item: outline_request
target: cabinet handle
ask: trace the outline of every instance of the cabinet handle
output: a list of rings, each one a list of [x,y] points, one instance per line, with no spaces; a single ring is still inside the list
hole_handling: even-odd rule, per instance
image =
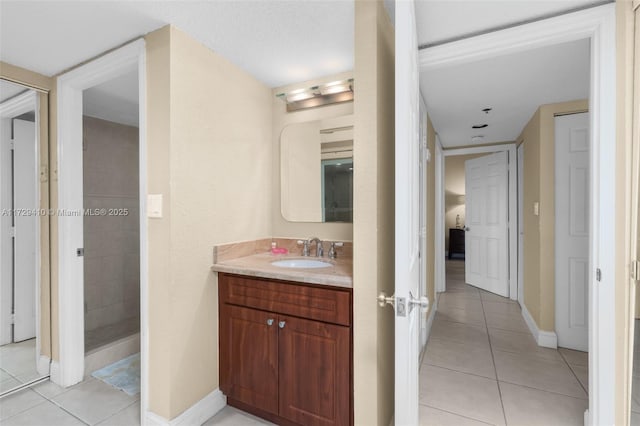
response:
[[[274,319],[267,319],[267,324],[268,326],[272,326],[274,321]]]
[[[282,328],[280,329],[284,328],[284,327],[286,323],[285,321],[279,321],[279,325],[278,323],[279,328]]]

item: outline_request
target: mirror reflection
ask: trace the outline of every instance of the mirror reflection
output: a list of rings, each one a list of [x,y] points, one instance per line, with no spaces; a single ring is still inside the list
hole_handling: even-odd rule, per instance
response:
[[[0,293],[0,395],[41,380],[49,375],[49,362],[37,363],[43,350],[40,333],[41,325],[38,310],[38,273],[40,240],[39,235],[39,196],[38,173],[39,96],[46,96],[14,83],[0,80]]]
[[[329,119],[311,121],[292,124],[284,128],[280,138],[281,160],[281,209],[283,217],[289,221],[302,222],[353,222],[353,114]]]

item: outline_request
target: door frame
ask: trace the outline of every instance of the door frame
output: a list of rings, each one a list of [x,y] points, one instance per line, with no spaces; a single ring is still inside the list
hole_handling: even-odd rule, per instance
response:
[[[509,233],[508,242],[509,246],[508,250],[509,258],[508,262],[509,266],[509,298],[516,301],[518,297],[518,291],[517,280],[518,272],[517,253],[515,256],[513,251],[517,246],[517,220],[512,220],[512,218],[517,218],[517,180],[516,143],[507,144],[462,148],[456,148],[441,150],[441,156],[440,165],[442,173],[441,187],[440,189],[442,196],[436,198],[436,223],[441,224],[442,232],[439,240],[441,251],[436,251],[436,269],[445,271],[444,226],[445,217],[444,210],[444,190],[446,166],[445,157],[472,154],[489,154],[506,151],[508,154],[508,193],[509,199],[508,203]],[[446,273],[442,273],[442,275],[438,277],[440,281],[437,287],[445,291],[446,289]]]
[[[146,60],[145,41],[141,38],[59,76],[57,81],[58,141],[58,211],[70,213],[58,215],[59,239],[58,247],[59,259],[59,296],[58,300],[59,360],[52,364],[51,380],[65,388],[81,381],[84,375],[84,309],[83,266],[76,254],[76,249],[83,246],[83,215],[73,214],[83,210],[82,123],[82,92],[86,89],[120,76],[137,68],[139,87],[139,174],[140,230],[140,305],[141,324],[140,329],[141,351],[141,415],[143,419],[148,407],[148,257],[146,205],[147,184],[146,115]]]
[[[524,292],[523,288],[524,278],[524,251],[523,247],[524,239],[524,227],[522,223],[524,211],[523,212],[524,180],[523,170],[524,166],[524,144],[521,143],[517,148],[516,152],[517,172],[517,219],[517,257],[518,267],[517,290],[517,299],[521,307],[524,305]]]
[[[615,2],[599,6],[464,39],[420,51],[420,70],[424,70],[485,59],[501,55],[582,39],[591,39],[590,88],[590,166],[592,171],[590,189],[590,263],[589,296],[589,408],[585,416],[586,424],[615,424],[615,303],[616,205],[615,200],[616,148],[616,25]],[[602,272],[600,280],[596,283],[596,268]]]
[[[36,158],[33,159],[36,164],[36,204],[40,210],[42,207],[41,201],[40,180],[39,172],[41,163],[40,160],[40,125],[41,121],[37,90],[25,86],[25,92],[18,95],[0,104],[0,119],[11,119],[28,112],[34,111],[35,115],[35,130]],[[36,368],[39,374],[45,375],[49,375],[50,357],[41,355],[41,302],[40,297],[41,293],[42,275],[41,267],[42,263],[41,258],[41,225],[40,220],[36,220],[35,239],[35,250],[36,262],[35,281],[36,285],[35,292],[35,301],[36,325],[35,329],[36,335],[36,351],[35,356]],[[0,227],[0,236],[3,230]]]

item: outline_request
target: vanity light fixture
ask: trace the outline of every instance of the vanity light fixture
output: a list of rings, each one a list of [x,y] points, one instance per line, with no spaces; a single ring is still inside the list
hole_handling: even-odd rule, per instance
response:
[[[352,101],[354,97],[353,79],[347,79],[345,80],[339,80],[308,88],[297,89],[289,92],[278,93],[276,96],[286,102],[287,112],[339,103]]]

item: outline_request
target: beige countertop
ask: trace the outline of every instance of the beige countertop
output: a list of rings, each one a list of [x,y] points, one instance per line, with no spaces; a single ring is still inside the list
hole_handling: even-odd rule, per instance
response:
[[[307,283],[328,285],[347,288],[352,288],[353,282],[352,278],[353,274],[352,259],[347,257],[334,259],[310,257],[302,257],[298,255],[290,254],[284,255],[265,252],[246,256],[216,261],[212,267],[212,271],[275,279]],[[333,267],[317,268],[286,268],[274,266],[271,262],[287,259],[307,259],[320,260],[331,263]]]

